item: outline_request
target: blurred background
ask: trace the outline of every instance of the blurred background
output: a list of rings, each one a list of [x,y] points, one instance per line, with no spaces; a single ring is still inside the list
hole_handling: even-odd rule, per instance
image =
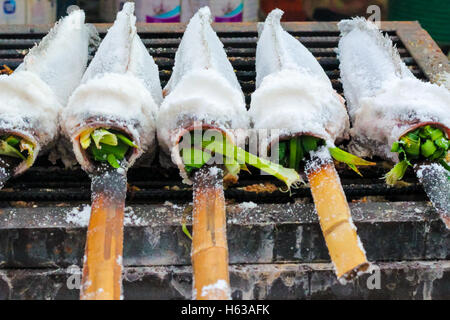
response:
[[[369,16],[366,11],[369,5],[379,5],[382,20],[418,20],[447,54],[449,54],[450,42],[450,0],[444,0],[303,0],[135,0],[136,6],[136,15],[139,22],[151,23],[156,22],[187,22],[199,8],[206,5],[210,6],[216,22],[247,22],[262,21],[271,10],[277,7],[285,11],[284,21],[335,21],[354,16]],[[72,5],[77,5],[87,12],[88,22],[94,23],[103,22],[113,22],[117,11],[121,9],[125,1],[120,0],[0,0],[0,24],[52,24],[60,17],[66,14],[67,8]]]

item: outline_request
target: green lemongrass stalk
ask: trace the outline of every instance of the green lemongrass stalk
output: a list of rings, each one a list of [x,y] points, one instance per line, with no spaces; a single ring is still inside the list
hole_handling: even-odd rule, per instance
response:
[[[358,169],[357,166],[371,166],[376,164],[377,163],[367,161],[356,156],[336,147],[332,147],[334,148],[329,148],[329,151],[331,155],[336,161],[345,163],[353,170],[358,174],[362,177],[362,175]]]
[[[396,164],[385,176],[386,183],[389,185],[393,185],[398,181],[402,179],[409,165],[408,161],[404,160]]]
[[[91,135],[92,139],[96,145],[97,149],[101,149],[100,141],[101,142],[108,145],[115,146],[119,145],[118,144],[118,140],[116,135],[104,129],[96,129]]]
[[[297,139],[291,139],[290,141],[290,145],[289,162],[289,166],[290,168],[294,168],[296,167],[297,151]]]
[[[295,169],[298,173],[300,169],[300,165],[301,161],[304,157],[304,151],[302,145],[302,139],[301,137],[297,137],[296,139],[297,143],[297,151],[296,149],[297,156],[296,154],[297,162],[295,168]]]
[[[442,130],[428,125],[426,125],[404,135],[392,145],[391,152],[395,152],[399,154],[400,161],[385,177],[387,184],[392,185],[402,179],[408,167],[414,165],[414,162],[421,161],[430,161],[439,163],[445,168],[450,171],[450,167],[446,160],[450,146],[450,142]]]
[[[182,230],[189,239],[191,240],[193,239],[192,236],[187,228],[186,224],[184,221],[182,224]]]
[[[288,166],[298,171],[300,168],[300,164],[304,159],[305,155],[307,155],[312,151],[316,151],[321,146],[325,144],[325,140],[312,136],[302,136],[293,138],[288,142],[280,142],[279,147],[279,155],[280,163],[287,163],[286,158],[289,157]],[[375,165],[375,163],[364,160],[358,157],[336,147],[328,148],[330,154],[336,161],[345,163],[353,170],[360,175],[361,174],[356,166],[361,165],[366,166],[371,165]],[[289,144],[289,150],[286,149]]]
[[[114,168],[120,168],[120,163],[124,158],[130,147],[135,148],[139,148],[136,144],[123,134],[115,131],[110,131],[104,128],[94,129],[90,128],[82,132],[80,136],[80,144],[83,149],[90,149],[93,160],[101,162],[107,162]],[[91,144],[93,140],[94,144]]]
[[[188,149],[183,149],[181,152],[182,159],[184,164],[185,164],[185,169],[187,173],[189,173],[195,169],[201,168],[206,162],[208,162],[211,157],[212,157],[210,153],[206,153],[201,150],[194,148],[186,148]]]
[[[22,155],[20,151],[3,140],[0,140],[0,155],[11,156],[9,157],[19,158],[23,160],[25,160],[26,159],[24,155]]]
[[[225,139],[225,144],[216,141],[210,142],[203,142],[203,147],[207,150],[221,154],[230,157],[224,153],[225,150],[232,150],[232,154],[234,155],[234,159],[240,163],[245,163],[257,168],[273,176],[282,181],[287,185],[288,189],[302,181],[299,175],[295,170],[286,168],[280,165],[264,159],[258,157],[252,154],[247,152],[241,148],[234,145],[227,140]]]
[[[116,136],[123,142],[129,146],[135,148],[139,149],[138,145],[137,145],[127,137],[124,135],[120,133],[115,133]]]

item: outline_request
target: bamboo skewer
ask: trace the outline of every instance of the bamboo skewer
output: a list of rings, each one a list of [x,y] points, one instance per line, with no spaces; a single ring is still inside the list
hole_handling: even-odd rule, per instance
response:
[[[226,232],[226,215],[222,176],[222,171],[216,167],[203,166],[194,174],[193,183],[194,198],[193,221],[192,262],[194,282],[193,289],[193,297],[199,300],[225,300],[230,299],[230,291],[228,267],[228,250]]]
[[[414,169],[418,178],[434,207],[439,214],[447,229],[450,229],[450,175],[446,169],[438,164],[421,163],[414,165]]]
[[[83,300],[118,300],[122,298],[122,267],[124,205],[125,207],[126,190],[127,178],[124,170],[117,170],[103,166],[98,173],[93,175],[91,183],[92,189],[92,206],[90,219],[87,234],[81,291],[79,296]]]
[[[351,219],[350,209],[332,160],[328,153],[328,159],[319,158],[312,152],[311,159],[307,161],[305,169],[309,182],[320,224],[328,249],[331,259],[335,267],[336,274],[339,279],[343,277],[346,280],[350,280],[357,276],[358,272],[367,270],[369,266],[364,250],[357,234],[356,229]]]

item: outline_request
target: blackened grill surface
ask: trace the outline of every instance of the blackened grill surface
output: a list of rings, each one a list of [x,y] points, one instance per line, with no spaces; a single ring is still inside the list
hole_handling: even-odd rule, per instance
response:
[[[8,207],[10,201],[21,201],[43,203],[51,201],[66,202],[86,201],[90,199],[90,187],[89,178],[81,170],[67,171],[58,166],[52,166],[43,156],[39,159],[35,166],[22,176],[10,181],[0,193],[0,205]],[[134,202],[149,201],[156,202],[168,200],[175,201],[192,201],[192,190],[183,184],[176,170],[163,170],[155,164],[150,168],[134,168],[129,171],[129,184],[128,201]],[[407,184],[400,188],[389,188],[380,179],[388,169],[381,164],[376,167],[362,170],[363,179],[343,166],[338,167],[345,191],[350,201],[367,196],[380,196],[389,201],[422,200],[426,199],[423,190],[412,175],[406,177]],[[248,106],[251,94],[255,89],[255,58],[257,38],[257,32],[219,32],[219,37],[223,43],[229,59],[233,66],[245,95]],[[292,32],[292,34],[312,52],[324,69],[331,80],[334,88],[342,95],[342,85],[340,81],[339,62],[336,56],[336,49],[339,39],[339,33],[334,31]],[[239,184],[226,190],[227,199],[270,203],[293,201],[297,198],[305,198],[310,201],[310,191],[306,187],[293,191],[293,197],[280,191],[258,193],[245,191],[243,187],[254,184],[269,182],[281,188],[283,186],[275,180],[261,175],[255,170],[252,175],[242,174]],[[159,66],[161,83],[165,86],[171,75],[175,54],[182,37],[182,33],[154,33],[146,32],[139,35]],[[0,34],[0,65],[6,65],[14,69],[23,61],[23,57],[32,46],[40,41],[44,34],[40,33],[21,33],[19,34]],[[427,79],[394,30],[387,33],[397,47],[402,59],[416,76],[421,79]],[[91,57],[95,52],[91,52]]]

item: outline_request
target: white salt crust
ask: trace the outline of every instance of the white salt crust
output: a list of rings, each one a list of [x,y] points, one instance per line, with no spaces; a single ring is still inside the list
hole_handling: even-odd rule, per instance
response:
[[[257,45],[256,61],[257,81],[256,79],[257,89],[252,95],[250,114],[254,123],[254,129],[280,129],[280,135],[273,135],[269,138],[260,136],[259,146],[260,154],[264,155],[271,142],[280,137],[304,134],[316,136],[325,140],[329,146],[333,146],[336,140],[345,138],[349,122],[343,99],[334,90],[329,79],[315,58],[299,41],[282,29],[280,22],[283,11],[276,9],[269,14],[266,20]]]
[[[57,22],[50,32],[42,40],[38,45],[31,49],[29,53],[25,56],[24,61],[15,71],[27,71],[35,73],[38,77],[52,89],[61,105],[65,106],[71,94],[79,84],[87,65],[88,57],[88,49],[89,43],[92,39],[97,37],[97,33],[89,26],[85,24],[85,13],[81,10],[75,10],[66,17]]]
[[[178,166],[185,183],[192,183],[185,172],[183,163],[180,157],[177,145],[181,136],[195,123],[200,126],[204,125],[221,130],[232,139],[231,129],[247,129],[249,125],[249,120],[245,105],[244,97],[236,76],[223,48],[222,44],[211,26],[211,13],[207,6],[198,11],[188,24],[175,57],[175,63],[172,75],[164,91],[168,94],[161,106],[157,119],[157,130],[159,143],[165,153],[171,156],[173,163]]]
[[[159,77],[158,69],[138,35],[135,26],[134,3],[126,3],[122,11],[118,13],[115,23],[109,30],[87,70],[80,85],[70,98],[68,106],[62,113],[63,130],[67,137],[72,140],[76,157],[83,169],[89,172],[93,170],[94,165],[81,148],[78,141],[79,134],[87,128],[91,127],[95,128],[102,127],[117,129],[128,134],[135,143],[139,146],[128,159],[127,168],[133,165],[136,159],[144,153],[153,151],[155,147],[155,116],[162,99],[162,92]]]
[[[73,208],[66,213],[65,221],[74,225],[82,227],[87,227],[89,224],[91,213],[91,205],[82,205],[81,208]],[[142,226],[146,224],[143,218],[136,214],[134,212],[132,207],[125,207],[124,214],[124,226]]]
[[[209,295],[213,297],[217,295],[217,296],[221,296],[222,293],[226,293],[228,300],[231,300],[231,290],[228,284],[225,280],[224,280],[219,279],[216,283],[205,286],[202,288],[201,297],[205,297]],[[195,297],[197,293],[195,291]]]
[[[28,165],[24,160],[15,170],[15,174],[19,174],[25,171],[33,163],[40,151],[48,149],[50,144],[55,141],[58,135],[58,114],[60,110],[67,102],[68,97],[79,83],[87,64],[89,39],[91,38],[91,31],[84,23],[85,16],[83,11],[77,9],[67,17],[59,21],[44,39],[28,53],[23,62],[11,76],[0,76],[0,130],[23,137],[35,145],[34,161]]]
[[[450,93],[445,87],[423,82],[415,78],[401,59],[391,40],[380,32],[376,25],[361,18],[357,18],[350,20],[344,20],[339,23],[342,37],[339,43],[339,53],[341,77],[349,111],[353,126],[350,132],[353,138],[350,149],[360,156],[378,156],[398,162],[398,154],[390,151],[393,142],[397,141],[403,134],[425,124],[437,124],[445,130],[448,136],[450,132]]]

